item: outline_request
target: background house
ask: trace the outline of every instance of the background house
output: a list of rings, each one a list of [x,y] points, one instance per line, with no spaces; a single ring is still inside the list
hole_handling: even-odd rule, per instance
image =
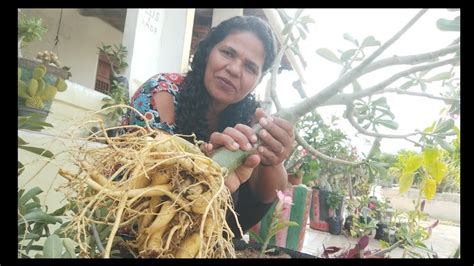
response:
[[[188,68],[188,62],[201,38],[205,36],[211,27],[228,18],[239,15],[256,15],[267,21],[263,9],[21,9],[18,16],[37,17],[42,18],[43,24],[48,30],[41,40],[30,43],[22,49],[22,56],[26,58],[34,58],[39,51],[50,50],[57,54],[62,65],[71,68],[72,77],[66,81],[69,89],[56,95],[46,121],[54,125],[54,128],[47,128],[41,132],[19,130],[18,135],[34,146],[45,148],[56,154],[55,164],[48,164],[44,159],[23,150],[19,150],[19,158],[27,167],[19,179],[19,188],[39,186],[48,193],[42,194],[52,209],[62,204],[59,200],[64,196],[53,189],[65,181],[57,175],[58,167],[63,161],[67,161],[69,155],[62,153],[72,141],[65,134],[67,129],[76,124],[83,118],[100,109],[108,91],[106,82],[110,73],[110,67],[98,50],[103,44],[123,44],[128,50],[127,62],[129,66],[124,74],[129,79],[129,95],[133,95],[136,89],[152,75],[162,72],[170,72],[185,73]],[[285,60],[282,66],[288,70],[290,64]]]

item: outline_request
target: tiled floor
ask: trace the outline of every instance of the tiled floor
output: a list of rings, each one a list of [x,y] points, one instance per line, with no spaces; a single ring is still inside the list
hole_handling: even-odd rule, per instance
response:
[[[446,258],[452,255],[460,243],[460,226],[441,222],[438,226],[433,229],[431,237],[427,240],[425,242],[428,248],[432,247],[435,252],[437,252],[439,258]],[[355,243],[357,243],[358,239],[353,238],[342,235],[332,235],[327,232],[323,232],[312,229],[308,227],[306,233],[302,252],[318,256],[322,254],[324,244],[325,247],[336,246],[345,249],[354,247]],[[369,245],[367,249],[372,250],[381,248],[379,241],[374,239],[371,235],[369,241]],[[390,258],[401,258],[403,253],[403,249],[397,248],[390,253]]]

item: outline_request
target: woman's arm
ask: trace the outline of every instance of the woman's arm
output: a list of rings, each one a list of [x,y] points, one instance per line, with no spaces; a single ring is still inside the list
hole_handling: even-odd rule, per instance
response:
[[[285,169],[282,164],[267,166],[261,165],[255,169],[249,181],[249,185],[253,192],[259,200],[263,203],[269,203],[275,200],[276,196],[276,191],[279,190],[283,191],[287,185],[287,173]]]

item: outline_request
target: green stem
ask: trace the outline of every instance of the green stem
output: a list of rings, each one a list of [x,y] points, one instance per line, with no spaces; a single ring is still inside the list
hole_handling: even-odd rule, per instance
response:
[[[213,160],[221,166],[227,168],[229,172],[231,172],[238,168],[244,161],[247,156],[253,153],[255,149],[249,151],[245,151],[241,150],[231,151],[224,147],[220,147],[222,148],[217,149],[215,153],[210,156],[212,160]],[[294,125],[298,119],[298,118],[285,109],[277,113],[272,116],[277,116],[290,122]],[[252,128],[257,135],[262,128],[257,122]]]

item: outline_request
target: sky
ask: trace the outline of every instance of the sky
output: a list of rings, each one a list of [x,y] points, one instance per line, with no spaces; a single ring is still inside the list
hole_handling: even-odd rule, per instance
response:
[[[315,51],[320,48],[328,48],[338,55],[337,49],[345,50],[356,47],[342,37],[344,33],[349,33],[361,43],[365,37],[372,35],[383,44],[397,32],[417,13],[420,9],[305,9],[303,15],[310,15],[316,22],[309,25],[309,37],[300,43],[300,50],[308,64],[303,75],[307,81],[306,92],[310,97],[338,79],[341,69],[340,65],[329,61],[317,55]],[[395,55],[409,55],[433,51],[447,46],[459,36],[459,32],[452,32],[440,31],[436,26],[436,20],[440,18],[453,19],[460,12],[450,12],[445,9],[431,9],[396,42],[377,58],[381,59]],[[439,117],[440,110],[446,105],[441,101],[392,93],[384,94],[399,125],[398,131],[394,131],[387,128],[380,128],[379,133],[400,134],[410,133],[417,129],[423,130]],[[295,71],[283,71],[278,77],[277,93],[284,107],[292,106],[300,100],[299,96],[292,87],[291,83],[298,79]],[[363,88],[372,86],[386,79],[396,73],[412,66],[402,66],[376,71],[369,75],[362,77],[358,80]],[[343,130],[351,139],[352,144],[358,147],[359,151],[367,153],[370,148],[372,137],[355,136],[356,131],[346,120],[342,120],[336,125]],[[417,150],[412,143],[403,140],[383,139],[381,147],[382,152],[395,153],[400,149],[408,149]],[[342,106],[317,108],[319,112],[328,122],[332,114],[341,116],[344,110]],[[432,84],[426,91],[436,95],[442,90],[440,86]],[[430,71],[427,78],[444,71],[448,71],[450,67],[443,67]],[[266,83],[265,79],[257,89],[257,94],[263,95]],[[377,47],[364,49],[369,56]],[[391,87],[402,84],[407,79],[402,79],[390,86]],[[294,10],[287,10],[288,14],[294,13]],[[459,77],[459,67],[455,71]],[[460,118],[456,121],[459,127]]]

